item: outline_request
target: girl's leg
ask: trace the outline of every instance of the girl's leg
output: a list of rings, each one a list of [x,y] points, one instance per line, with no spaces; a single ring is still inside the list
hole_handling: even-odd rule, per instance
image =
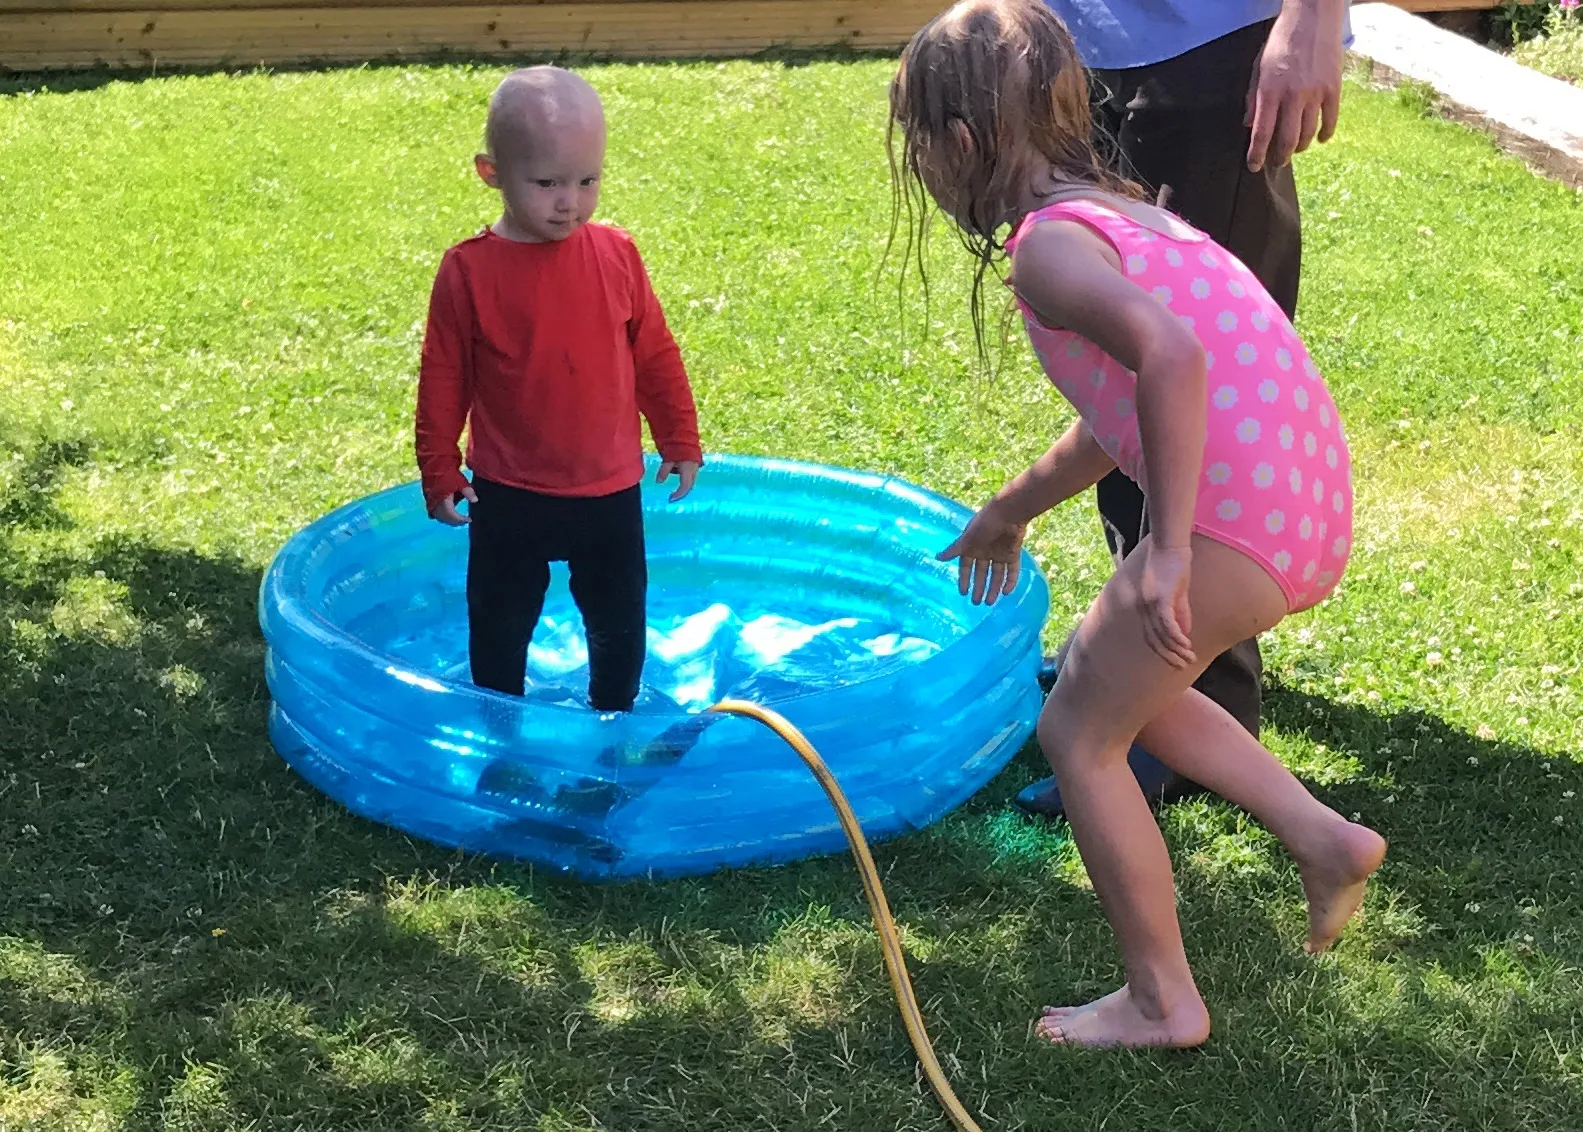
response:
[[[1040,1025],[1046,1037],[1085,1044],[1196,1046],[1208,1036],[1209,1020],[1187,964],[1176,917],[1170,863],[1159,830],[1125,763],[1126,750],[1145,725],[1179,702],[1203,668],[1172,669],[1146,645],[1137,606],[1137,587],[1148,543],[1117,570],[1074,635],[1068,662],[1040,720],[1040,740],[1061,782],[1074,837],[1123,952],[1129,983],[1115,994],[1075,1010],[1050,1012]],[[1285,595],[1253,560],[1215,541],[1194,537],[1191,638],[1198,657],[1213,657],[1234,643],[1271,628],[1285,614]],[[1305,809],[1286,787],[1250,800],[1294,831],[1305,833],[1330,812]],[[1188,745],[1175,735],[1163,735],[1175,755]],[[1217,736],[1187,737],[1197,742],[1214,742]],[[1249,761],[1245,746],[1236,762]]]
[[[1309,934],[1304,949],[1315,954],[1333,943],[1362,902],[1365,879],[1381,862],[1387,846],[1383,838],[1323,805],[1222,706],[1199,691],[1196,685],[1166,707],[1142,729],[1134,741],[1176,775],[1191,780],[1254,814],[1280,839],[1299,865],[1309,905]],[[1070,642],[1059,653],[1063,662]]]
[[[1299,866],[1308,902],[1309,929],[1306,950],[1316,954],[1332,944],[1362,903],[1366,879],[1382,862],[1387,844],[1376,832],[1348,821],[1312,796],[1296,777],[1218,705],[1191,688],[1145,725],[1136,740],[1164,763],[1256,816],[1286,847]]]

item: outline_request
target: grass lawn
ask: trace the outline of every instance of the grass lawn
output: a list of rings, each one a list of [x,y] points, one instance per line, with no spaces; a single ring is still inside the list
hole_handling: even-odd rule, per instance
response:
[[[0,1129],[934,1130],[945,1124],[918,1081],[851,866],[844,857],[676,883],[587,887],[415,842],[351,817],[297,781],[269,749],[254,596],[262,567],[292,531],[342,501],[413,476],[409,423],[422,315],[439,253],[492,217],[469,165],[496,70],[441,67],[167,79],[58,93],[0,92],[0,1013]],[[1583,639],[1583,199],[1392,96],[1349,87],[1340,137],[1301,162],[1309,247],[1301,322],[1346,414],[1359,472],[1358,550],[1341,595],[1268,638],[1268,742],[1343,812],[1361,814],[1394,841],[1364,924],[1327,958],[1304,958],[1298,878],[1269,836],[1225,804],[1187,802],[1162,816],[1178,867],[1182,921],[1217,1033],[1199,1053],[1082,1053],[1033,1045],[1026,1030],[1038,1007],[1110,990],[1121,974],[1109,932],[1062,828],[1023,823],[1009,800],[1040,766],[1032,751],[958,815],[878,851],[934,1036],[962,1097],[990,1129],[1575,1129],[1583,1126],[1583,913],[1579,666]],[[936,241],[928,327],[915,292],[902,319],[893,273],[877,274],[889,220],[882,103],[889,62],[598,67],[614,128],[603,216],[637,235],[691,365],[710,448],[826,460],[898,473],[968,501],[981,500],[1057,435],[1067,415],[1016,344],[994,378],[975,373],[961,257]],[[1054,640],[1108,573],[1091,507],[1077,502],[1041,524],[1034,544],[1052,584]]]

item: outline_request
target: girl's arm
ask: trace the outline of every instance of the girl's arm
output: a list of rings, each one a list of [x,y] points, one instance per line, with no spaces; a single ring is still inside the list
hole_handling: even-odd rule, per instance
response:
[[[1092,229],[1074,222],[1051,221],[1035,226],[1017,247],[1012,282],[1026,303],[1047,323],[1085,336],[1137,375],[1137,403],[1151,531],[1137,591],[1138,612],[1149,647],[1170,665],[1181,669],[1197,662],[1191,641],[1191,612],[1188,599],[1191,568],[1191,536],[1206,429],[1206,361],[1200,341],[1164,305],[1123,276],[1118,253]]]
[[[1045,324],[1070,330],[1088,339],[1137,375],[1137,401],[1153,544],[1160,549],[1189,548],[1206,427],[1205,358],[1200,341],[1163,304],[1124,277],[1115,250],[1092,230],[1075,222],[1051,221],[1033,227],[1017,247],[1011,283]]]
[[[1080,419],[1034,464],[1003,487],[973,518],[960,538],[938,556],[943,561],[958,560],[960,590],[977,604],[984,601],[993,604],[1001,595],[1013,592],[1020,577],[1021,550],[1028,522],[1096,483],[1116,466],[1094,440],[1087,426]]]
[[[1100,447],[1083,421],[1077,419],[1048,451],[1039,457],[1033,465],[1007,483],[993,498],[988,506],[996,508],[1005,519],[1023,525],[1091,487],[1115,468],[1115,464]]]

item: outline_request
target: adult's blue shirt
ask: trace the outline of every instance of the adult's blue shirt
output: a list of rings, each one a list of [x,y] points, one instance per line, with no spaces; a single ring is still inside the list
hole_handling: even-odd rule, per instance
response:
[[[1279,15],[1282,0],[1045,0],[1067,24],[1085,64],[1092,69],[1116,70],[1148,65],[1178,56],[1226,35]],[[1350,43],[1350,18],[1343,34]]]

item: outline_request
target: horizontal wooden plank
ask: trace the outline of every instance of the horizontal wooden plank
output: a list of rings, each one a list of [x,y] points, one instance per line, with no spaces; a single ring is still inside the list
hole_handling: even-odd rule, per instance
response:
[[[182,0],[137,5],[135,0],[0,0],[0,69],[31,71],[96,67],[274,65],[456,54],[505,57],[566,51],[631,56],[746,53],[774,46],[896,48],[950,0],[510,0],[487,7],[470,0],[267,0]],[[1416,11],[1488,8],[1494,0],[1386,0],[1394,6]]]
[[[151,11],[226,11],[283,8],[327,8],[444,7],[477,6],[477,0],[0,0],[0,12],[43,14],[74,12]],[[677,3],[686,0],[502,0],[501,7],[536,7],[560,3],[583,4],[638,3]],[[735,3],[739,0],[705,0],[714,3]]]
[[[622,0],[606,4],[564,3],[513,6],[269,9],[210,11],[62,12],[0,15],[0,67],[21,71],[94,67],[141,68],[155,66],[271,65],[430,56],[446,53],[474,56],[521,56],[565,51],[630,56],[673,56],[746,53],[774,46],[815,47],[838,45],[874,49],[898,47],[942,7],[942,0],[740,0],[725,4],[715,0]]]
[[[55,13],[93,11],[125,11],[236,10],[274,8],[351,8],[475,6],[475,0],[160,0],[155,4],[137,0],[0,0],[0,12]],[[1384,0],[1397,7],[1416,12],[1492,9],[1501,5],[1502,0]],[[558,0],[565,3],[603,4],[618,3],[679,3],[688,0]],[[509,0],[508,6],[544,6],[557,0]],[[873,0],[872,7],[888,6],[899,0]],[[742,0],[707,0],[716,3],[738,3]],[[1518,0],[1523,3],[1535,3],[1541,0]]]

